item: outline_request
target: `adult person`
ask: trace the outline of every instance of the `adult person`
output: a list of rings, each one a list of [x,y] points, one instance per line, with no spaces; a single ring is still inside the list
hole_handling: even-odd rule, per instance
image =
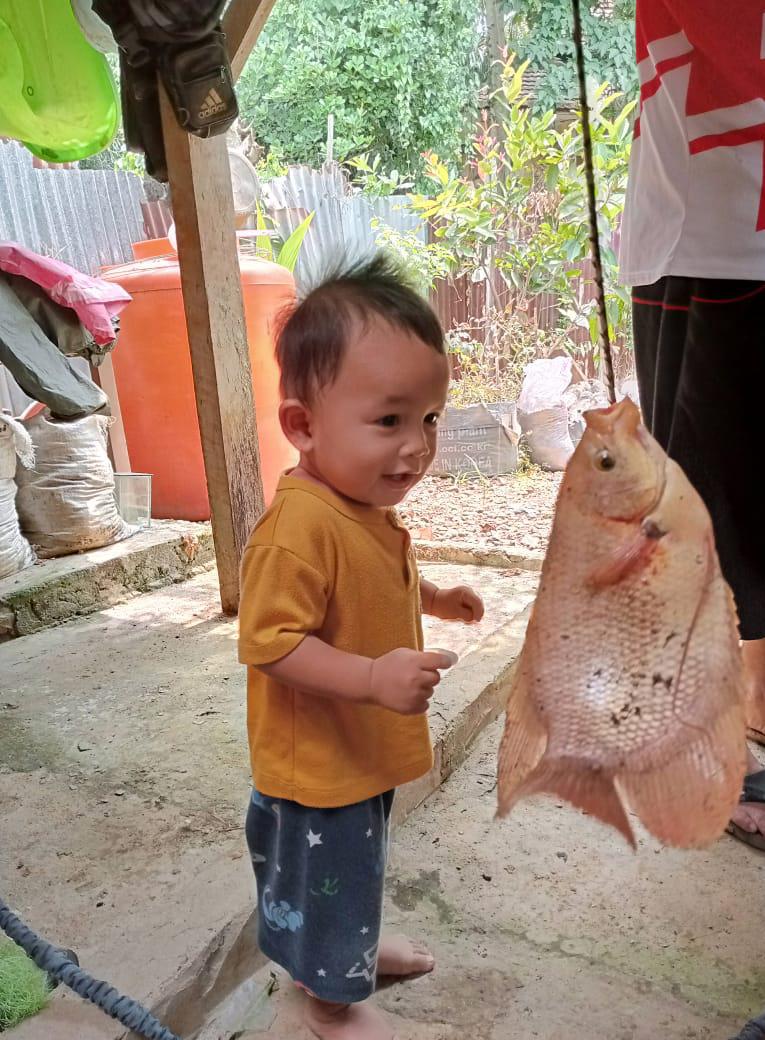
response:
[[[762,518],[761,472],[765,454],[765,219],[765,0],[740,0],[732,7],[717,0],[636,0],[636,34],[640,95],[621,248],[621,278],[632,289],[636,365],[642,406],[647,426],[700,492],[712,516],[722,568],[735,596],[748,675],[748,719],[750,734],[765,739],[765,534]],[[765,775],[752,753],[742,802],[731,819],[731,833],[757,848],[765,850]]]

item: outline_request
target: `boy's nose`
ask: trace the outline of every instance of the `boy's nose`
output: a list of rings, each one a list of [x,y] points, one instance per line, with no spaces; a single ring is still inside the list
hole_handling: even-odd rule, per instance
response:
[[[402,453],[404,457],[420,459],[428,455],[430,449],[427,438],[424,433],[408,438],[404,446]]]

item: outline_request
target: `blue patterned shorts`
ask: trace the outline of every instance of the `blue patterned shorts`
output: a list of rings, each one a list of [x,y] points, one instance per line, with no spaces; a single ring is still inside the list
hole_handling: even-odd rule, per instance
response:
[[[246,822],[246,836],[257,884],[259,916],[259,944],[263,953],[284,968],[297,984],[324,1002],[351,1003],[366,1000],[375,989],[377,951],[381,928],[390,816],[394,790],[350,806],[327,809],[308,808],[291,801],[264,796],[253,789]]]

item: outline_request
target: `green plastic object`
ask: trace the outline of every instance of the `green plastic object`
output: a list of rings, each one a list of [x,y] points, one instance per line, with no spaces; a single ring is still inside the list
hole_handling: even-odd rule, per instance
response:
[[[48,162],[72,162],[96,153],[109,145],[117,130],[119,119],[119,98],[106,58],[88,43],[73,12],[70,0],[0,0],[0,135],[18,139],[35,155]]]

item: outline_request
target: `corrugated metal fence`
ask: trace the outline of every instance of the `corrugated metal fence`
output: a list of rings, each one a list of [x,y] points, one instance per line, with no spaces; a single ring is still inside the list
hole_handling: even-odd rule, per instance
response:
[[[0,239],[17,241],[41,253],[53,255],[93,275],[103,266],[133,260],[131,244],[150,235],[165,234],[168,215],[152,210],[165,204],[146,202],[141,179],[133,173],[109,170],[35,168],[31,154],[14,141],[0,141]],[[306,289],[317,282],[336,260],[367,254],[374,248],[377,236],[373,226],[376,220],[402,233],[410,233],[426,244],[429,229],[403,195],[370,198],[353,193],[340,167],[334,163],[317,170],[302,166],[292,167],[286,175],[262,184],[264,206],[284,239],[313,211],[315,215],[301,251],[296,272],[299,288]],[[512,296],[497,272],[491,290],[486,283],[454,278],[439,284],[433,292],[432,301],[445,328],[474,323],[480,336],[480,322],[492,305],[506,306]],[[541,328],[555,328],[558,318],[556,298],[545,295],[533,302]],[[580,287],[586,300],[592,296],[588,277]],[[576,335],[587,338],[586,329]]]
[[[0,141],[0,239],[18,242],[44,255],[51,255],[89,274],[97,274],[101,267],[132,260],[131,243],[146,238],[140,205],[145,197],[141,179],[133,173],[110,170],[90,170],[34,167],[32,155],[22,146],[12,141]]]
[[[441,281],[436,285],[432,294],[432,303],[444,328],[449,329],[459,325],[471,327],[477,339],[482,339],[485,331],[483,324],[486,317],[492,309],[503,309],[513,304],[513,293],[499,273],[494,271],[491,289],[486,281],[474,282],[464,276]],[[553,294],[541,293],[529,302],[529,312],[535,316],[538,327],[547,332],[557,328],[559,320],[558,298]],[[587,259],[578,265],[583,271],[583,276],[571,280],[572,290],[579,294],[583,304],[594,299],[595,295],[590,263]],[[577,327],[570,335],[574,342],[584,344],[589,342],[589,330]]]
[[[315,215],[301,249],[296,273],[299,289],[308,289],[318,281],[334,263],[350,257],[361,257],[373,250],[377,238],[372,226],[375,218],[403,233],[413,232],[424,244],[427,240],[427,229],[421,218],[413,211],[405,197],[384,197],[372,199],[351,193],[347,180],[338,164],[328,164],[321,171],[302,166],[292,167],[285,176],[273,179],[262,186],[266,208],[273,219],[282,238],[286,238],[313,211]]]
[[[314,210],[315,216],[304,242],[296,272],[299,288],[307,289],[323,276],[335,259],[366,254],[374,248],[376,235],[373,225],[376,219],[402,233],[411,233],[425,245],[432,231],[403,196],[386,196],[371,199],[352,193],[338,164],[330,164],[319,170],[293,166],[286,175],[262,185],[265,207],[275,222],[281,237],[285,238]],[[485,318],[493,308],[500,309],[512,304],[513,295],[499,272],[494,270],[491,286],[485,281],[474,282],[464,277],[438,282],[430,297],[444,328],[449,329],[457,325],[469,325],[478,339],[485,336]],[[558,326],[559,314],[557,298],[551,294],[540,294],[529,304],[541,329],[552,331]],[[583,277],[573,280],[572,287],[585,303],[594,298],[589,261],[583,261]],[[589,331],[578,327],[570,334],[574,342],[584,345],[589,342]]]
[[[513,300],[513,293],[499,272],[493,271],[490,285],[488,280],[473,281],[464,275],[437,282],[432,294],[432,303],[444,328],[448,329],[459,325],[472,327],[479,338],[482,332],[482,323],[489,312],[493,309],[501,310],[511,305]],[[531,306],[540,327],[546,330],[555,328],[558,317],[557,298],[550,294],[541,294],[532,301]]]
[[[136,174],[111,170],[91,170],[35,167],[31,154],[14,141],[0,141],[0,240],[15,240],[44,255],[52,255],[89,274],[97,274],[102,267],[133,260],[132,243],[165,233],[169,214],[161,210],[164,204],[146,202],[142,181]],[[339,165],[330,163],[318,171],[304,166],[291,167],[287,174],[261,185],[263,203],[283,240],[312,212],[316,213],[304,242],[295,272],[299,288],[306,291],[336,262],[373,251],[378,236],[373,225],[376,220],[402,233],[411,234],[425,245],[431,232],[403,195],[370,198],[353,193]],[[492,291],[485,282],[472,282],[464,278],[440,282],[431,297],[444,328],[471,324],[477,337],[483,337],[482,321],[492,306],[507,306],[513,299],[499,272],[495,272]],[[543,328],[554,329],[559,318],[555,296],[538,296],[532,305]],[[17,405],[7,379],[0,372],[0,408]],[[586,276],[579,286],[585,300],[592,297],[592,287]],[[588,342],[588,330],[580,329],[573,335],[577,341]]]

